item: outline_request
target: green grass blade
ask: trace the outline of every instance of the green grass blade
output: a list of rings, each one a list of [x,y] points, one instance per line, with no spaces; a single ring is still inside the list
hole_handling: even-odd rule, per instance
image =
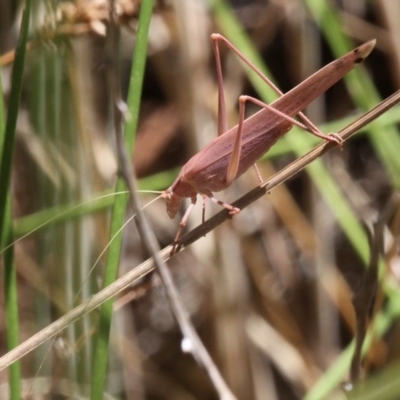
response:
[[[400,380],[398,379],[400,368],[400,364],[397,360],[394,364],[387,367],[369,380],[353,390],[348,395],[348,400],[389,400],[398,399],[400,396]]]
[[[147,51],[147,41],[149,28],[153,7],[153,0],[142,1],[140,11],[138,31],[133,64],[131,74],[128,98],[128,106],[130,114],[130,119],[125,125],[125,144],[127,149],[132,149],[138,121],[142,88]],[[91,390],[91,400],[102,399],[105,384],[109,347],[109,337],[113,308],[113,299],[103,304],[100,310],[100,317],[94,356]],[[114,240],[109,249],[104,284],[106,286],[113,282],[117,277],[122,239],[121,233],[116,240]],[[128,199],[121,196],[115,200],[112,216],[110,238],[114,236],[120,228],[123,223]],[[120,178],[117,184],[116,191],[121,191],[126,189],[124,181]],[[131,155],[131,150],[126,153]]]
[[[21,31],[16,50],[16,55],[12,75],[12,83],[5,130],[0,168],[0,239],[2,236],[2,232],[5,216],[8,188],[9,188],[14,146],[14,142],[22,85],[26,51],[26,46],[28,35],[30,12],[30,1],[27,1],[21,25]]]
[[[18,346],[19,342],[19,323],[18,300],[17,277],[16,269],[14,263],[14,248],[11,244],[3,254],[4,268],[4,290],[6,315],[7,347],[10,350]],[[21,399],[21,367],[19,362],[16,362],[9,367],[10,398],[17,400]],[[4,246],[10,245],[14,240],[11,216],[11,204],[10,197],[9,195],[6,208],[4,236]]]
[[[62,223],[68,221],[102,211],[114,205],[115,199],[119,196],[126,197],[126,194],[122,193],[111,193],[105,192],[102,195],[94,199],[76,204],[72,203],[72,204],[57,206],[45,209],[20,218],[14,221],[14,236],[18,238],[40,230],[51,225]]]
[[[25,62],[26,46],[28,35],[31,5],[30,0],[27,0],[21,24],[21,29],[16,51],[16,56],[12,74],[12,83],[6,123],[4,120],[4,111],[3,96],[1,96],[0,113],[0,192],[0,243],[2,247],[13,243],[13,238],[11,208],[11,203],[9,189],[13,156],[14,142],[22,87],[24,66]],[[19,325],[18,304],[17,277],[14,262],[14,250],[12,245],[3,253],[4,269],[4,290],[6,317],[7,345],[9,351],[19,345]],[[18,362],[10,366],[9,371],[10,398],[17,400],[21,399],[21,370],[20,363]]]
[[[399,188],[400,182],[400,159],[398,155],[400,154],[400,137],[397,130],[394,125],[384,127],[380,120],[377,120],[369,126],[369,137],[380,159],[385,166],[388,172],[394,186]],[[351,50],[354,46],[342,30],[342,25],[340,19],[334,7],[327,1],[311,0],[307,0],[307,4],[312,14],[319,25],[329,45],[331,50],[336,57]],[[346,76],[345,81],[356,105],[364,110],[371,108],[379,102],[380,98],[377,91],[365,70],[360,67],[351,72],[351,77]]]
[[[342,383],[346,373],[349,368],[354,349],[354,342],[352,342],[340,355],[332,365],[317,382],[307,394],[304,398],[304,400],[323,400],[329,398],[329,394]],[[400,315],[400,295],[398,292],[394,292],[390,298],[390,302],[383,311],[376,316],[372,327],[368,333],[363,346],[363,355],[370,347],[373,340],[382,338],[384,334],[386,334],[393,324],[393,321],[398,319]],[[380,399],[382,397],[375,397]]]

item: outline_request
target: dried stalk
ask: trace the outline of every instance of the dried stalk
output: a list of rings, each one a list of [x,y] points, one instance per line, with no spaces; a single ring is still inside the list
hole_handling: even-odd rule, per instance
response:
[[[153,259],[148,259],[137,267],[120,278],[87,301],[68,312],[68,313],[39,332],[5,355],[0,358],[0,371],[24,356],[64,329],[70,324],[85,314],[91,312],[109,299],[135,283],[155,269]],[[256,200],[303,169],[314,160],[332,149],[335,145],[322,143],[300,158],[296,160],[273,176],[266,182],[252,190],[232,204],[243,209]],[[359,130],[377,118],[395,105],[400,102],[400,90],[399,90],[338,133],[345,141]],[[183,236],[179,242],[181,248],[186,247],[197,240],[229,218],[227,212],[223,210],[198,227]],[[172,246],[168,246],[158,253],[159,259],[163,261],[169,260]]]

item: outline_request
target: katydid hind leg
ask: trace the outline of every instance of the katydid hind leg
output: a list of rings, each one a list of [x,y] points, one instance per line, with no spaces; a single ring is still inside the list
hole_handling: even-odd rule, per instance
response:
[[[243,125],[245,117],[245,110],[246,102],[249,101],[261,107],[269,110],[275,113],[292,124],[298,125],[304,129],[307,129],[307,127],[291,117],[281,112],[273,107],[254,98],[250,96],[243,95],[239,97],[239,121],[237,131],[233,148],[232,153],[229,160],[226,177],[226,182],[229,186],[236,177],[239,167],[240,158],[243,132]]]
[[[342,145],[342,140],[339,135],[333,134],[325,134],[317,128],[315,129],[307,124],[305,125],[292,117],[278,110],[271,105],[270,105],[250,96],[241,96],[244,102],[249,101],[260,107],[268,110],[274,113],[292,124],[297,126],[309,132],[318,137],[337,144]]]
[[[226,182],[229,186],[236,177],[239,168],[243,131],[243,124],[245,117],[245,110],[246,102],[249,101],[276,114],[290,123],[308,131],[309,131],[315,135],[324,139],[335,143],[341,145],[342,141],[339,137],[331,135],[326,135],[321,132],[313,132],[311,129],[295,119],[276,109],[272,106],[257,99],[246,95],[239,96],[239,120],[238,127],[232,152],[229,161],[226,178]],[[260,180],[260,175],[256,168],[257,175]]]
[[[243,125],[245,117],[245,100],[244,102],[241,95],[239,98],[239,121],[237,130],[234,144],[227,168],[226,181],[228,187],[233,181],[236,177],[239,167],[240,158],[242,141]]]
[[[226,106],[225,99],[223,83],[223,78],[221,62],[218,41],[214,39],[214,35],[211,35],[213,46],[214,53],[216,64],[217,75],[218,93],[218,137],[228,130],[228,126]]]
[[[242,52],[238,49],[226,38],[220,34],[212,34],[212,36],[214,43],[220,41],[224,43],[228,49],[235,53],[246,65],[250,68],[281,97],[283,93],[268,77],[248,59],[246,57]]]
[[[245,56],[242,52],[238,49],[227,39],[223,36],[219,34],[213,34],[212,37],[214,43],[221,41],[232,51],[249,67],[266,83],[281,97],[285,94],[267,77],[267,76],[248,59]],[[316,136],[324,139],[328,141],[336,143],[340,145],[342,141],[338,135],[334,134],[327,135],[323,134],[315,124],[307,117],[301,112],[299,112],[298,115],[307,127],[308,131]]]

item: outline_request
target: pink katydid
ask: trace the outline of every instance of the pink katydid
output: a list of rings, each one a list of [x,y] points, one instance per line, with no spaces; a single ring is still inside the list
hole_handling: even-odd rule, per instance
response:
[[[219,97],[218,128],[218,137],[197,153],[184,165],[175,181],[161,196],[166,199],[167,212],[170,217],[174,218],[184,198],[191,198],[191,203],[180,223],[179,229],[174,240],[173,253],[199,193],[203,198],[203,205],[208,198],[227,209],[232,216],[241,211],[237,208],[215,198],[212,192],[218,192],[230,186],[232,182],[246,171],[283,135],[296,125],[328,141],[341,145],[341,139],[335,134],[325,135],[300,112],[317,97],[323,93],[368,56],[375,45],[376,40],[370,40],[322,68],[290,91],[284,94],[233,46],[229,41],[219,34],[212,35],[216,61]],[[222,41],[248,65],[268,84],[281,96],[270,105],[248,96],[239,96],[239,124],[228,130],[225,106],[222,72],[218,45],[218,41]],[[263,108],[251,117],[245,119],[245,104],[248,100]],[[303,122],[293,119],[294,115],[299,115]]]

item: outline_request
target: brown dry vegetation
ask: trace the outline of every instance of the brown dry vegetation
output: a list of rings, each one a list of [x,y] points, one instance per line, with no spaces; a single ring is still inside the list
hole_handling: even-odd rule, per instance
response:
[[[349,363],[339,368],[338,380],[325,374],[343,356],[354,338],[359,314],[359,327],[373,327],[378,317],[388,325],[371,342],[362,364],[361,378],[368,378],[399,361],[399,326],[396,312],[386,309],[399,298],[398,241],[399,215],[394,194],[400,174],[375,142],[389,130],[398,138],[395,111],[376,133],[363,132],[323,157],[321,162],[329,172],[321,178],[303,171],[171,259],[168,265],[196,329],[237,399],[304,399],[322,377],[328,394],[309,398],[344,398],[339,383],[350,380]],[[51,8],[48,2],[34,5],[32,39],[27,56],[12,179],[13,205],[17,235],[26,231],[23,217],[45,210],[35,226],[51,217],[45,211],[59,205],[74,205],[97,196],[114,185],[117,174],[110,94],[107,73],[112,51],[106,37],[108,18],[106,3],[100,1],[78,2]],[[138,135],[133,153],[134,168],[142,186],[160,191],[170,185],[183,163],[216,135],[216,107],[217,91],[210,33],[226,31],[221,18],[210,10],[205,1],[165,1],[157,3],[152,21]],[[158,276],[154,272],[122,293],[116,301],[110,340],[106,398],[147,399],[214,399],[218,396],[205,371],[181,347],[182,335],[173,318]],[[109,209],[50,225],[15,245],[15,261],[18,273],[21,342],[101,289],[105,258],[91,271],[94,262],[109,241]],[[305,2],[297,0],[232,2],[237,17],[268,66],[281,89],[287,91],[333,58],[331,44],[322,34]],[[76,398],[87,395],[91,377],[93,342],[97,326],[97,313],[93,313],[66,329],[61,335],[22,359],[22,381],[24,398]],[[378,45],[364,65],[382,99],[400,88],[400,36],[398,20],[400,9],[396,1],[332,2],[342,27],[338,34],[351,38],[356,45],[375,37]],[[364,110],[356,104],[342,82],[308,108],[307,115],[325,131],[340,129]],[[126,96],[137,23],[138,5],[133,1],[117,1],[121,37],[119,81]],[[258,95],[234,56],[223,49],[225,87],[230,127],[237,122],[237,98],[242,93]],[[311,148],[293,149],[294,139],[309,135],[296,130],[289,141],[282,140],[258,166],[265,179]],[[149,256],[132,222],[125,229],[119,273],[123,275]],[[2,55],[15,48],[19,15],[12,1],[0,3],[0,42]],[[150,206],[146,212],[162,248],[172,242],[178,223],[168,219],[162,199]],[[230,203],[259,183],[252,169],[218,197]],[[377,233],[384,231],[385,242],[379,283],[365,273],[371,256],[381,254]],[[3,89],[6,100],[10,89],[10,64],[13,56],[10,52],[3,62]],[[1,354],[6,353],[3,298],[0,302]],[[200,223],[201,205],[192,212],[187,231]],[[328,200],[336,190],[343,202],[334,206]],[[219,210],[215,205],[208,204],[207,217]],[[0,372],[2,388],[7,386],[7,374]],[[351,302],[356,292],[356,310]],[[154,198],[146,194],[144,203]],[[382,221],[374,232],[374,222]]]

